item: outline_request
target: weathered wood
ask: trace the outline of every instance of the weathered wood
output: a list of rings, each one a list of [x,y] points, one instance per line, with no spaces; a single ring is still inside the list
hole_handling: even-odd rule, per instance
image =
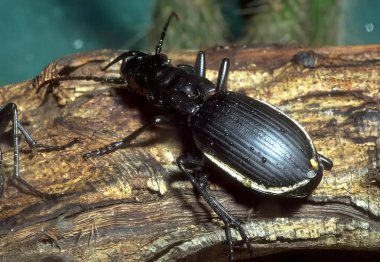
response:
[[[8,185],[0,202],[0,257],[5,261],[38,261],[59,258],[69,261],[170,261],[182,258],[215,261],[226,261],[227,249],[221,224],[202,199],[196,196],[190,184],[181,176],[173,161],[182,153],[191,151],[192,143],[186,133],[170,127],[155,128],[139,137],[132,147],[86,161],[82,160],[82,154],[122,138],[148,120],[155,113],[141,98],[120,88],[111,89],[110,85],[89,81],[62,81],[58,84],[50,80],[76,75],[118,76],[117,65],[107,72],[100,71],[102,65],[119,53],[110,49],[66,57],[48,66],[36,80],[10,85],[0,90],[0,105],[15,101],[19,108],[21,120],[39,142],[53,144],[61,144],[77,137],[81,139],[80,143],[64,151],[31,153],[22,142],[21,175],[42,192],[62,193],[62,197],[56,200],[45,200],[23,193]],[[326,172],[321,183],[307,200],[284,200],[270,199],[253,194],[211,169],[212,191],[231,213],[246,222],[245,227],[252,241],[256,256],[290,250],[315,248],[372,251],[380,250],[380,108],[379,97],[380,46],[315,48],[311,58],[311,69],[291,61],[294,55],[303,50],[299,48],[261,48],[235,47],[207,50],[207,77],[215,81],[219,64],[223,57],[229,57],[232,63],[229,81],[229,88],[276,105],[301,123],[310,133],[320,153],[332,159],[335,165],[332,171]],[[12,172],[12,152],[8,136],[2,135],[1,140],[7,176]],[[169,54],[174,63],[193,63],[196,52],[179,52]],[[242,247],[237,250],[238,258],[250,258],[250,253]],[[37,85],[52,82],[36,94]]]

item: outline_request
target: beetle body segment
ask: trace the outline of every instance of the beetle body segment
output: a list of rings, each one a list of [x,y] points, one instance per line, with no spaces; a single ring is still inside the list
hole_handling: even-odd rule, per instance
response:
[[[298,123],[274,107],[261,101],[250,98],[242,94],[231,92],[220,92],[206,100],[192,119],[192,129],[194,138],[197,145],[208,159],[244,185],[264,194],[275,195],[285,195],[291,197],[304,197],[310,194],[320,181],[323,173],[323,167],[315,148],[308,134]]]

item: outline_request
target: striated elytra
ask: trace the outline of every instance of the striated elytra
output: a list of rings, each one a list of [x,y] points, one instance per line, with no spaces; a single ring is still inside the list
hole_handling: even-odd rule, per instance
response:
[[[220,92],[207,99],[192,120],[191,124],[194,138],[197,145],[208,159],[244,185],[258,192],[271,195],[282,195],[290,197],[305,197],[311,193],[321,180],[324,169],[331,169],[333,162],[318,154],[307,132],[295,121],[285,114],[269,104],[251,98],[239,93],[229,92]]]

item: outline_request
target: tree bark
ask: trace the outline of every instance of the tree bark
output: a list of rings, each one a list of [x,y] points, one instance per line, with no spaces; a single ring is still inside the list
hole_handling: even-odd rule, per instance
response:
[[[117,64],[104,72],[100,68],[121,52],[113,50],[102,50],[69,56],[56,61],[43,70],[41,74],[33,80],[7,86],[0,90],[0,106],[12,101],[18,105],[20,120],[39,142],[53,145],[62,144],[79,137],[81,142],[63,151],[43,152],[30,152],[25,142],[21,143],[20,170],[23,177],[40,191],[63,194],[58,199],[50,200],[23,193],[18,188],[8,185],[0,202],[0,257],[5,261],[149,261],[226,261],[228,252],[222,224],[203,200],[194,192],[190,183],[183,178],[175,164],[177,156],[192,151],[194,146],[186,128],[166,127],[153,128],[139,137],[131,147],[85,161],[82,154],[121,139],[148,121],[156,111],[145,102],[145,98],[129,92],[126,86],[89,81],[63,80],[67,77],[85,75],[111,78],[119,76]],[[245,259],[292,250],[359,250],[375,256],[380,249],[380,109],[379,97],[380,46],[331,47],[308,50],[292,47],[271,47],[257,48],[240,46],[207,50],[207,78],[215,82],[220,61],[226,56],[232,61],[228,84],[229,89],[275,105],[301,123],[310,134],[318,151],[334,161],[334,169],[325,172],[321,183],[307,199],[273,199],[250,192],[219,172],[216,168],[210,168],[211,191],[231,213],[244,222],[244,227],[251,240],[253,255],[242,245],[236,247],[237,259]],[[13,152],[9,132],[0,135],[6,178],[11,176],[13,165]],[[173,52],[168,54],[174,64],[182,63],[193,64],[197,52]]]

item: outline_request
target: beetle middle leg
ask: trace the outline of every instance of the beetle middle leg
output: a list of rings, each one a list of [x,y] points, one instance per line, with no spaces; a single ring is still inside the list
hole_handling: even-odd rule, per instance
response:
[[[95,157],[113,152],[121,148],[124,148],[130,145],[131,142],[137,138],[137,137],[148,129],[158,124],[165,123],[172,121],[172,117],[170,116],[161,116],[161,115],[153,118],[153,120],[145,124],[136,130],[120,141],[114,142],[104,147],[85,153],[83,156],[84,159]]]
[[[232,261],[234,260],[234,252],[233,247],[234,245],[231,233],[231,227],[234,227],[239,233],[243,241],[247,244],[248,248],[250,248],[249,239],[243,228],[241,223],[233,216],[217,201],[215,197],[211,195],[207,187],[207,179],[203,170],[203,160],[197,157],[190,155],[180,156],[177,160],[177,164],[182,172],[193,185],[196,189],[202,196],[208,204],[225,224],[225,233],[226,237],[229,247],[229,260]]]
[[[19,159],[19,137],[18,130],[25,138],[27,143],[32,150],[37,150],[41,149],[47,151],[62,150],[73,145],[74,144],[79,142],[79,139],[75,139],[68,143],[63,145],[54,146],[45,144],[37,143],[21,124],[19,123],[18,118],[18,113],[16,104],[12,103],[7,103],[4,107],[0,107],[0,134],[2,134],[10,122],[12,122],[12,135],[14,151],[14,160],[13,173],[11,177],[12,182],[13,182],[22,189],[32,194],[43,198],[47,198],[56,197],[55,195],[47,194],[40,191],[36,189],[20,176],[19,167],[20,160]],[[0,197],[2,196],[4,187],[4,173],[1,148],[0,150]]]

